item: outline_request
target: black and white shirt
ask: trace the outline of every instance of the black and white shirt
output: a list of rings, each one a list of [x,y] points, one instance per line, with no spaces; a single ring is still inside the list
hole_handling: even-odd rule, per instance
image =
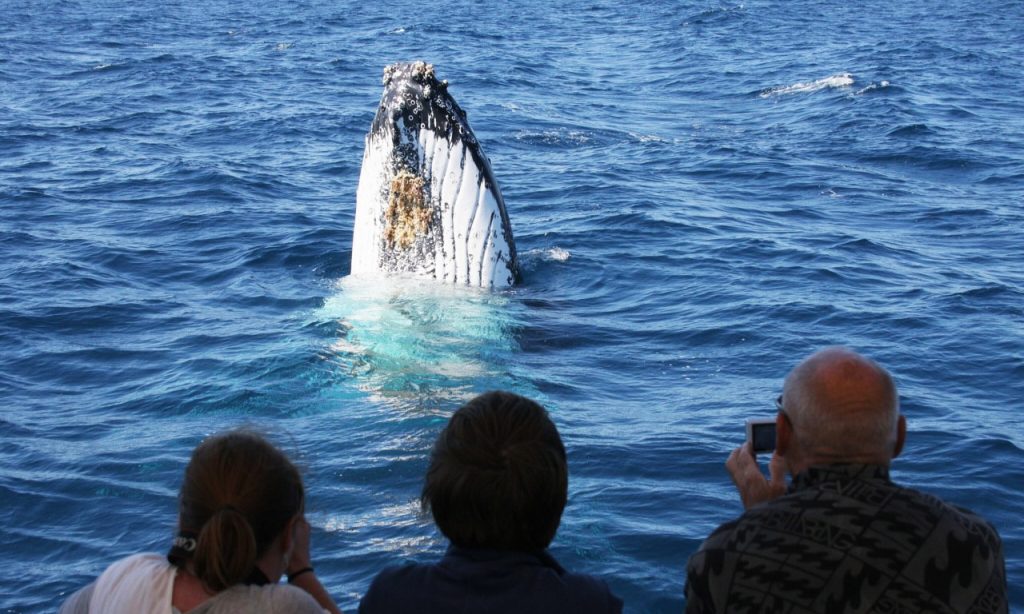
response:
[[[1006,613],[1008,609],[1005,567],[1000,538],[994,528],[976,514],[952,506],[930,495],[891,483],[887,467],[868,465],[830,465],[811,468],[795,477],[785,496],[747,510],[741,517],[716,529],[687,563],[687,613],[735,612],[822,613]]]

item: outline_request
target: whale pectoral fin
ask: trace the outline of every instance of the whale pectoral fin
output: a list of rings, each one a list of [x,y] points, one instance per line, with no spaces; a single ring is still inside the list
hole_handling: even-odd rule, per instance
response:
[[[400,273],[477,286],[507,286],[515,282],[517,265],[511,229],[503,201],[488,160],[468,124],[465,113],[447,91],[447,82],[437,80],[432,66],[422,62],[390,65],[384,72],[385,91],[367,139],[359,186],[353,244],[352,273]]]

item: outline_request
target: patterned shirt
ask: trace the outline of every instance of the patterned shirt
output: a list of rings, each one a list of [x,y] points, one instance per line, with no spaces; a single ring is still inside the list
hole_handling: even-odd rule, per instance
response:
[[[936,497],[891,483],[887,467],[870,465],[833,465],[813,467],[795,477],[786,495],[747,510],[742,516],[717,528],[687,563],[687,613],[737,612],[820,613],[874,612],[881,613],[1004,613],[1008,611],[1005,565],[999,535],[989,523],[971,512],[948,505]]]

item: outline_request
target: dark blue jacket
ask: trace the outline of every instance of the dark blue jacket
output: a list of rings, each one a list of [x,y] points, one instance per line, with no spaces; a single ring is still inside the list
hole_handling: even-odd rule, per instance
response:
[[[386,568],[377,575],[359,606],[359,614],[438,613],[524,613],[528,614],[617,613],[622,611],[622,601],[613,594],[605,582],[590,576],[567,572],[547,552],[531,553],[466,549],[451,546],[440,562],[433,564],[413,564]]]

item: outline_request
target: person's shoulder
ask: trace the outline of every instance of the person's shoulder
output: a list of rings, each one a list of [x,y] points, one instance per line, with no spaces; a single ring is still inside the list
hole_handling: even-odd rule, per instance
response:
[[[164,569],[171,566],[165,556],[157,553],[148,552],[144,553],[139,553],[127,556],[116,561],[109,566],[107,570],[114,569],[119,569],[140,568],[140,567]]]
[[[733,542],[735,533],[743,516],[742,515],[721,524],[706,537],[688,559],[686,567],[686,591],[688,595],[693,585],[708,582],[708,570],[720,567],[722,558]]]
[[[957,518],[959,523],[963,525],[970,532],[977,533],[981,532],[985,533],[989,533],[998,538],[998,533],[994,525],[985,518],[979,514],[970,509],[951,502],[946,501],[939,499],[949,513]]]
[[[280,611],[301,613],[322,614],[323,609],[309,593],[298,587],[286,584],[273,584],[262,587],[264,591],[263,597],[275,605],[275,611]]]
[[[704,540],[698,548],[697,553],[705,550],[725,547],[732,539],[734,534],[741,523],[748,522],[757,518],[758,514],[750,514],[751,510],[747,510],[741,514],[717,526]]]
[[[401,583],[423,581],[433,572],[437,571],[439,567],[437,563],[410,563],[412,562],[388,566],[379,571],[372,581],[371,586],[375,584],[382,585],[389,585],[393,583]]]
[[[567,594],[572,595],[574,600],[581,604],[579,611],[594,612],[622,612],[623,601],[614,594],[606,581],[599,577],[587,574],[565,571],[560,577],[566,589]]]
[[[914,500],[923,509],[929,510],[930,514],[938,519],[944,517],[959,527],[969,535],[980,536],[991,542],[1000,543],[999,535],[993,524],[979,514],[967,508],[945,500],[933,494],[905,486],[898,486],[902,496]]]
[[[90,601],[90,609],[94,611],[113,611],[120,607],[120,611],[150,611],[159,604],[170,602],[176,571],[164,556],[154,553],[143,553],[128,556],[113,563],[97,578]]]
[[[710,552],[722,553],[734,549],[736,542],[750,537],[750,535],[768,527],[785,525],[789,517],[803,505],[804,494],[800,492],[790,492],[770,501],[765,502],[743,511],[733,518],[717,526],[703,541],[687,563],[691,568],[703,566],[702,559]]]
[[[240,585],[229,588],[212,598],[205,605],[206,609],[201,612],[215,614],[244,611],[256,613],[263,612],[286,612],[298,614],[323,614],[323,609],[309,593],[297,587],[285,584],[268,584],[263,586],[247,585]]]
[[[1004,553],[1001,539],[994,525],[972,510],[945,501],[934,495],[903,487],[904,497],[913,498],[914,504],[928,515],[927,538],[921,541],[913,559],[908,564],[908,573],[924,579],[924,586],[935,595],[948,595],[954,577],[960,578],[956,592],[973,591],[979,603],[984,602],[991,607],[985,611],[1007,611],[1007,588]]]
[[[386,567],[376,574],[359,604],[359,612],[379,612],[394,611],[402,604],[415,604],[419,598],[420,589],[431,584],[429,577],[432,570],[436,568],[435,564],[407,563]]]
[[[959,517],[961,523],[969,533],[984,534],[990,539],[1002,543],[999,534],[995,526],[985,518],[969,509],[952,504],[947,503],[948,507]]]
[[[109,590],[112,585],[122,582],[136,583],[173,576],[173,570],[171,565],[164,556],[156,553],[138,553],[120,559],[110,564],[101,574],[97,580],[98,587],[101,594]]]

